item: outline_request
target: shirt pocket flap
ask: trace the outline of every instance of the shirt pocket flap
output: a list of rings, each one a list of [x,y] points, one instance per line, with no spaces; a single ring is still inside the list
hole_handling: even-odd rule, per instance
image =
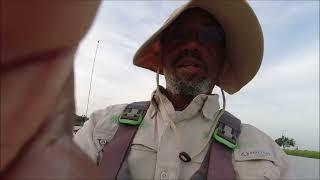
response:
[[[236,161],[240,161],[257,160],[268,160],[274,162],[272,163],[277,163],[275,158],[273,152],[268,150],[254,149],[243,149],[245,150],[240,149],[236,149],[234,152],[234,157]]]
[[[280,171],[278,166],[277,165],[277,161],[272,151],[257,149],[249,149],[243,150],[237,149],[234,151],[235,169],[240,178],[238,179],[268,179],[273,180],[280,179]]]
[[[156,153],[157,151],[154,147],[142,144],[132,144],[131,146],[131,150],[132,149],[140,151],[146,151]]]

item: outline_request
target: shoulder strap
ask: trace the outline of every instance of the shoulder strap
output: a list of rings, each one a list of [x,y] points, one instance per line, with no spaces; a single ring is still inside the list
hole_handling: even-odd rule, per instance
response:
[[[191,180],[207,180],[222,179],[235,180],[236,177],[232,163],[232,154],[233,150],[228,145],[223,142],[221,142],[214,137],[214,140],[212,140],[208,151],[202,163],[200,168],[191,178]],[[241,131],[241,121],[228,112],[226,110],[219,120],[218,125],[216,129],[220,128],[221,129],[229,131],[230,132],[224,132],[225,136],[221,136],[221,138],[229,137],[231,133],[234,137],[234,142],[231,143],[236,143],[237,138]],[[229,138],[223,140],[229,141]]]
[[[144,101],[142,102],[136,102],[128,104],[118,119],[119,123],[119,127],[111,141],[106,145],[103,151],[103,156],[100,164],[99,165],[100,171],[101,169],[102,178],[106,179],[115,180],[123,162],[124,161],[129,149],[135,135],[139,126],[145,115],[150,104],[150,101]]]
[[[231,149],[235,149],[237,146],[237,139],[241,131],[241,121],[234,116],[230,113],[226,111],[225,111],[223,115],[220,118],[217,126],[215,130],[213,135],[213,139],[223,144],[229,148]]]

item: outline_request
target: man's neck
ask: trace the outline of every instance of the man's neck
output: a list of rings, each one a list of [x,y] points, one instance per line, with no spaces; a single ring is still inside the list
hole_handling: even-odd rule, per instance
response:
[[[190,104],[194,97],[190,96],[183,96],[178,94],[174,94],[170,92],[171,91],[165,89],[163,92],[172,103],[174,107],[175,110],[178,111],[182,111]]]

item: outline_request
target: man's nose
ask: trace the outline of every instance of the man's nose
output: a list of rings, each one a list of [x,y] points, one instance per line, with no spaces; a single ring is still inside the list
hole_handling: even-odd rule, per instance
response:
[[[195,35],[195,34],[191,35],[190,36],[185,42],[183,49],[186,50],[198,50],[200,47],[200,43],[198,39]]]

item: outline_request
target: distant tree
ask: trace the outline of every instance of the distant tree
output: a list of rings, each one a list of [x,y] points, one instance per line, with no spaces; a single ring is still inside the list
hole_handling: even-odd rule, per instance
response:
[[[80,115],[75,114],[75,124],[73,125],[78,126],[83,126],[83,124],[86,120],[90,119],[86,116],[84,115],[78,116]]]
[[[293,138],[289,138],[285,136],[282,135],[282,137],[276,139],[275,141],[279,146],[284,148],[284,149],[293,146],[291,147],[295,146],[295,140]]]

